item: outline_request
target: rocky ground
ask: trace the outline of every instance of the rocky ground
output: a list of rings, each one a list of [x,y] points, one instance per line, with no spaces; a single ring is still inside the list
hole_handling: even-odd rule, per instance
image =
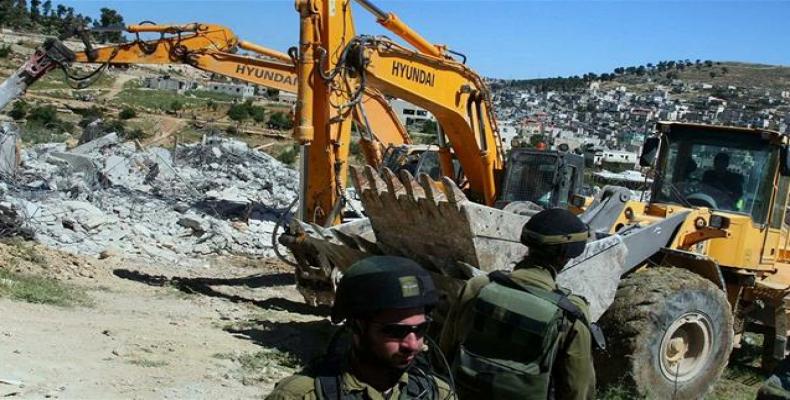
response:
[[[0,397],[17,398],[107,399],[216,398],[238,399],[261,398],[281,379],[318,352],[331,331],[331,326],[318,310],[308,308],[301,303],[287,268],[283,264],[267,259],[256,260],[228,257],[203,259],[206,268],[188,269],[166,264],[130,262],[119,256],[104,260],[67,254],[30,242],[14,240],[0,244],[0,270],[15,274],[0,279],[0,296],[4,288],[15,287],[14,276],[45,276],[74,292],[80,301],[68,305],[37,304],[0,297],[0,379]]]

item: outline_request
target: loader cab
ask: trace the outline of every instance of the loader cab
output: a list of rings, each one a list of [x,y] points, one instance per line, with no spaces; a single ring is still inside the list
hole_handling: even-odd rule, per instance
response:
[[[656,177],[651,198],[653,202],[666,203],[675,203],[688,207],[705,207],[716,210],[747,215],[757,224],[765,223],[770,209],[774,183],[779,165],[779,135],[762,134],[758,131],[735,128],[675,123],[660,125],[662,144],[657,161]]]
[[[543,208],[568,207],[570,198],[581,190],[584,165],[584,157],[573,153],[525,148],[513,148],[509,156],[501,193],[495,207],[502,208],[511,203],[529,201]]]

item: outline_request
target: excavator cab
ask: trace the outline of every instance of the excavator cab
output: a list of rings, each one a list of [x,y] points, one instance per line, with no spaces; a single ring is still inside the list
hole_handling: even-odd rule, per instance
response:
[[[530,202],[542,208],[567,207],[571,197],[579,192],[582,185],[584,158],[576,154],[559,151],[553,151],[523,148],[513,148],[510,154],[500,196],[495,204],[495,208],[503,208],[515,202]]]
[[[442,175],[439,156],[439,147],[435,145],[415,145],[411,145],[389,146],[385,151],[382,158],[382,166],[396,172],[403,170],[407,171],[413,176],[418,176],[423,173],[435,180],[441,179]],[[452,177],[456,182],[460,182],[463,178],[462,170],[457,159],[453,157],[454,176]]]

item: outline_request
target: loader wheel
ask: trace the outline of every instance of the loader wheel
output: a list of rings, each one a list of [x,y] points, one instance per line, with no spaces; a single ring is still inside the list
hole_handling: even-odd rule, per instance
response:
[[[599,322],[607,337],[607,353],[596,354],[597,371],[602,384],[623,382],[632,385],[636,392],[649,398],[664,399],[701,399],[711,388],[726,366],[733,344],[733,319],[725,293],[708,280],[688,270],[678,268],[656,267],[635,273],[622,280],[613,304]]]

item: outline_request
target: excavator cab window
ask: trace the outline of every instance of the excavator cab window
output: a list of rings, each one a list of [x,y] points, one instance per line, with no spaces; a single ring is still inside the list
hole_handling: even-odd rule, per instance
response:
[[[439,153],[436,151],[425,151],[420,157],[419,162],[416,168],[416,172],[415,176],[424,173],[430,176],[432,179],[437,180],[441,179],[442,175],[439,159]]]
[[[661,158],[658,177],[654,191],[653,201],[677,203],[686,206],[695,206],[748,214],[757,223],[766,223],[778,154],[778,148],[770,144],[757,135],[728,132],[720,132],[701,129],[696,131],[690,128],[667,133],[667,146]]]
[[[559,165],[559,156],[553,152],[522,151],[512,153],[510,159],[502,196],[498,202],[507,203],[518,201],[529,201],[539,205],[544,208],[559,206],[561,202],[567,203],[569,185],[565,186],[564,195],[557,190],[558,186],[562,180],[570,181],[572,172],[569,168],[564,171],[558,171]]]

